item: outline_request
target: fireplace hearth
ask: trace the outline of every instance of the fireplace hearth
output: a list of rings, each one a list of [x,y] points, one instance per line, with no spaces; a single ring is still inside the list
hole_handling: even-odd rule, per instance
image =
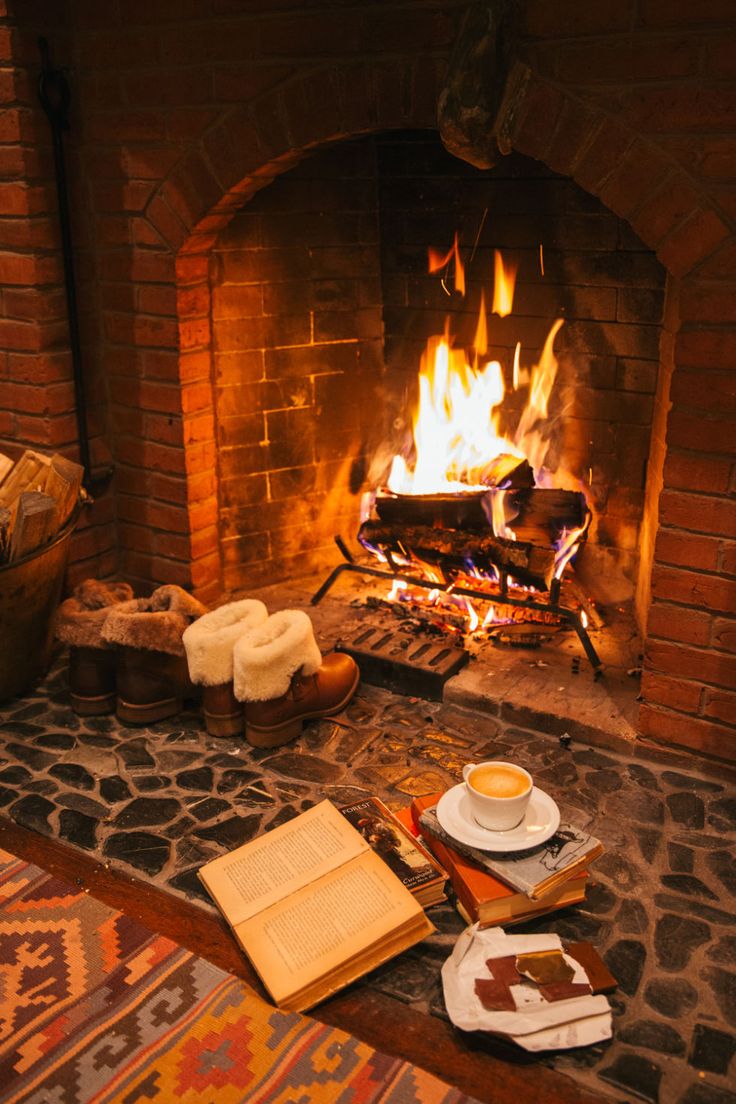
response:
[[[481,284],[489,285],[495,253],[518,265],[514,312],[491,320],[489,352],[510,376],[517,339],[533,362],[554,319],[564,319],[554,343],[560,366],[554,447],[584,485],[594,515],[574,570],[582,592],[617,616],[626,605],[642,641],[640,734],[728,760],[734,749],[733,392],[734,219],[730,149],[733,22],[720,3],[686,11],[656,2],[594,8],[521,0],[516,25],[479,100],[484,121],[470,144],[492,162],[495,134],[505,155],[483,171],[450,156],[437,140],[438,112],[448,142],[448,95],[470,87],[454,50],[467,5],[402,3],[395,11],[339,8],[333,21],[315,13],[217,2],[206,14],[163,0],[152,5],[110,6],[90,20],[86,6],[42,3],[10,5],[3,16],[6,126],[0,172],[7,205],[2,227],[4,396],[0,436],[13,444],[76,456],[75,416],[48,125],[35,93],[39,35],[49,42],[53,62],[74,76],[67,148],[92,465],[114,464],[114,482],[85,513],[75,538],[69,585],[89,576],[124,577],[144,593],[162,582],[190,586],[208,604],[274,581],[334,568],[333,534],[352,540],[360,524],[359,500],[380,447],[404,436],[421,352],[451,312],[458,344],[469,349],[477,333]],[[466,298],[455,287],[458,256],[465,268]],[[427,248],[446,264],[427,273]],[[520,413],[509,401],[506,429]]]

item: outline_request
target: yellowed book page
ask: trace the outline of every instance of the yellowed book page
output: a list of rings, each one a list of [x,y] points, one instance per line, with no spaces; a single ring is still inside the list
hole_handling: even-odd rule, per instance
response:
[[[304,1011],[325,1000],[338,991],[419,942],[437,930],[425,914],[410,921],[384,941],[370,949],[362,952],[355,958],[319,979],[314,983],[283,1000],[279,1006],[290,1011]]]
[[[425,917],[421,906],[377,855],[369,850],[349,864],[331,872],[250,920],[237,926],[237,937],[277,1004],[371,947],[376,946],[417,915]]]
[[[327,873],[370,849],[362,837],[329,801],[323,801],[292,820],[246,844],[236,850],[205,865],[200,871],[201,879],[231,925],[235,927]]]

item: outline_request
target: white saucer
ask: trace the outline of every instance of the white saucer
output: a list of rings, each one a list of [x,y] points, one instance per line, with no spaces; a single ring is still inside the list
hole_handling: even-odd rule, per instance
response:
[[[552,798],[538,788],[533,788],[526,814],[522,822],[513,829],[500,832],[481,827],[473,817],[470,808],[470,800],[464,783],[460,783],[444,793],[437,804],[436,814],[442,828],[457,841],[483,850],[501,853],[522,851],[542,844],[554,834],[560,824],[560,812]]]

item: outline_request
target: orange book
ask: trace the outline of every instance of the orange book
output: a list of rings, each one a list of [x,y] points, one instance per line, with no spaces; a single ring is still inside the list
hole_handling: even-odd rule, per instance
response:
[[[469,923],[479,922],[482,927],[513,924],[584,900],[588,871],[578,872],[575,877],[567,880],[541,899],[535,900],[513,889],[483,870],[441,841],[429,835],[418,833],[448,874],[456,897],[458,910]],[[418,816],[426,799],[419,798],[410,807],[395,814],[417,834]]]

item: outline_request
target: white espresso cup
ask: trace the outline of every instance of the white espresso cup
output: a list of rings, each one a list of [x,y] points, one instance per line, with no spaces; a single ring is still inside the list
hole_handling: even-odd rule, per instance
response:
[[[473,818],[481,827],[498,832],[508,831],[519,825],[523,819],[532,794],[533,780],[528,772],[516,764],[500,761],[486,761],[478,764],[468,764],[463,769],[463,776]]]

